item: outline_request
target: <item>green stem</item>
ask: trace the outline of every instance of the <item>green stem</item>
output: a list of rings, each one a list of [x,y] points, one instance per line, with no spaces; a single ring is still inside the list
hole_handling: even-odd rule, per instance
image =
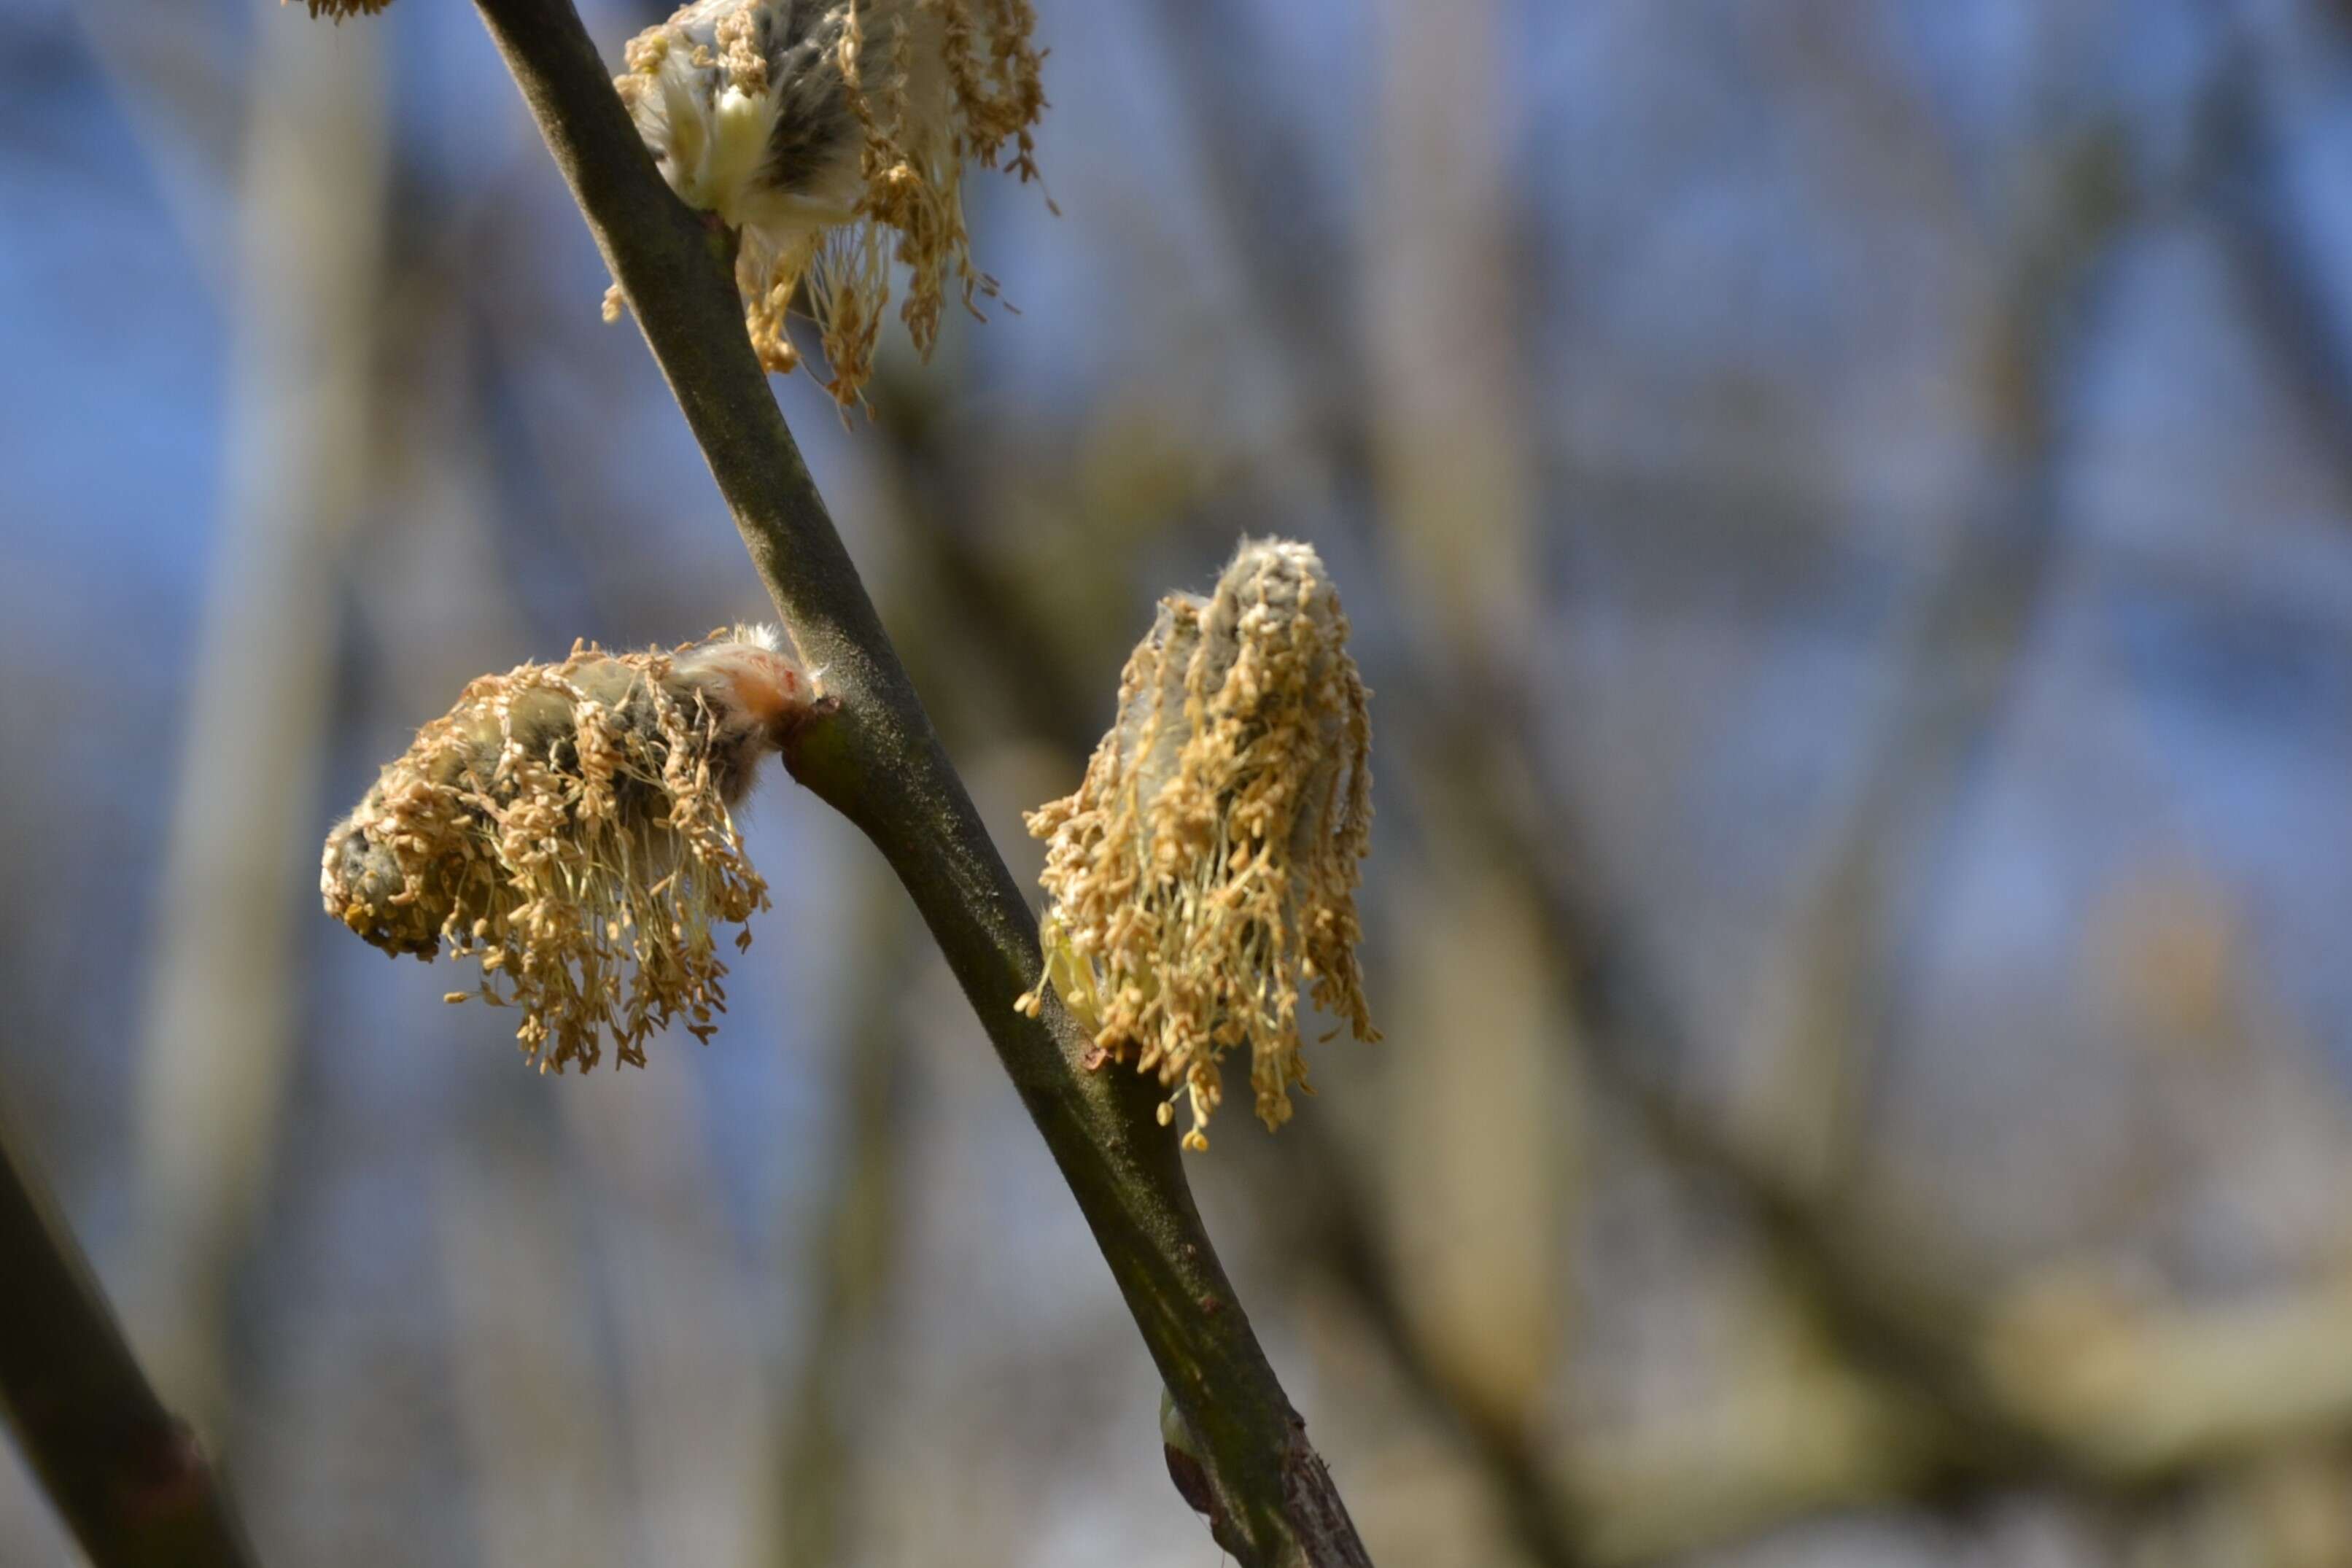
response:
[[[1308,1568],[1370,1563],[1338,1494],[1241,1311],[1194,1208],[1173,1134],[1155,1122],[1156,1092],[1135,1074],[1084,1071],[1087,1041],[1056,1003],[1034,1022],[1013,1010],[1041,968],[1035,925],[1024,896],[990,840],[877,617],[751,350],[730,271],[707,227],[662,184],[569,0],[476,0],[697,438],[762,580],[812,665],[823,666],[841,711],[803,732],[793,758],[796,777],[866,832],[900,879],[953,971],[1081,1208],[1168,1388],[1207,1455],[1217,1536],[1246,1568]]]

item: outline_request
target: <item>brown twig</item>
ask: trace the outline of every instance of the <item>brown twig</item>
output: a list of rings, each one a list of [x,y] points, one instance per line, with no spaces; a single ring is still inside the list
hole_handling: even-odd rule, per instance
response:
[[[991,842],[882,626],[752,355],[721,243],[662,184],[569,0],[478,0],[478,4],[697,438],[763,582],[811,662],[824,667],[841,713],[804,732],[791,760],[796,778],[853,821],[882,851],[922,914],[1078,1202],[1166,1384],[1209,1459],[1218,1538],[1247,1566],[1369,1563],[1330,1479],[1237,1305],[1192,1204],[1172,1134],[1156,1126],[1152,1089],[1135,1075],[1086,1072],[1083,1037],[1056,1005],[1033,1022],[1012,1009],[1041,968],[1034,921],[1021,890]]]

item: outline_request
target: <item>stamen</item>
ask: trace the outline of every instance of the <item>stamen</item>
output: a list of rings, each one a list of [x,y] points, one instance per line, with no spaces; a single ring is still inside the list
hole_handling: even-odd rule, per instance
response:
[[[1049,982],[1108,1055],[1154,1075],[1192,1110],[1186,1148],[1206,1148],[1203,1128],[1222,1097],[1219,1060],[1227,1048],[1249,1045],[1256,1114],[1271,1129],[1290,1117],[1289,1087],[1307,1088],[1297,1016],[1301,989],[1364,1040],[1375,1039],[1354,951],[1360,933],[1353,897],[1370,837],[1369,698],[1345,646],[1348,624],[1318,556],[1307,546],[1270,541],[1244,546],[1209,599],[1171,595],[1122,674],[1118,718],[1093,757],[1078,793],[1029,815],[1032,835],[1051,841],[1042,881],[1052,900],[1044,923],[1046,980],[1014,1005],[1034,1017]]]
[[[320,884],[326,909],[376,947],[431,959],[444,944],[481,963],[481,997],[522,1009],[517,1035],[525,1055],[545,1068],[596,1065],[608,1040],[623,1062],[643,1065],[643,1041],[683,1012],[699,1038],[724,992],[711,928],[768,907],[767,887],[747,860],[730,810],[748,791],[761,756],[777,747],[814,700],[812,683],[772,630],[740,628],[667,652],[609,654],[582,644],[560,665],[528,665],[472,682],[449,713],[427,725],[326,841]]]

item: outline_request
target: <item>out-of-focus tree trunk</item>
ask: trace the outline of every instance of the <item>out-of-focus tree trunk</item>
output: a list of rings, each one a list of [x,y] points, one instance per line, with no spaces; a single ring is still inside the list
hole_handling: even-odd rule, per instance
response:
[[[471,1509],[488,1564],[562,1563],[567,1568],[625,1568],[637,1559],[627,1549],[621,1423],[597,1372],[602,1363],[589,1314],[569,1308],[567,1291],[583,1286],[593,1275],[578,1247],[574,1206],[541,1153],[519,1152],[509,1142],[482,1141],[436,1173],[434,1205],[451,1299],[455,1393],[476,1481]]]
[[[1398,580],[1412,588],[1403,599],[1427,619],[1422,629],[1459,652],[1438,667],[1487,652],[1515,656],[1535,622],[1531,520],[1534,495],[1523,390],[1510,328],[1515,316],[1503,34],[1493,0],[1391,0],[1381,8],[1382,92],[1374,146],[1370,227],[1360,248],[1367,266],[1365,331],[1375,470]]]
[[[1447,877],[1404,901],[1426,924],[1399,942],[1392,1028],[1402,1046],[1390,1061],[1391,1105],[1381,1140],[1389,1182],[1383,1195],[1400,1295],[1433,1360],[1460,1405],[1477,1421],[1527,1441],[1547,1403],[1567,1316],[1560,1291],[1562,1225],[1578,1133],[1556,1068],[1561,1058],[1538,920],[1512,879],[1475,874]]]
[[[876,870],[864,870],[856,951],[865,955],[859,992],[840,1030],[832,1193],[814,1232],[803,1279],[814,1298],[809,1324],[782,1397],[775,1568],[824,1568],[858,1560],[851,1525],[857,1510],[863,1446],[858,1413],[870,1387],[904,1221],[901,1178],[908,1119],[906,1019],[901,1003],[920,934],[896,893]]]
[[[1367,262],[1364,360],[1371,368],[1372,471],[1395,578],[1409,584],[1427,664],[1483,692],[1494,668],[1515,668],[1535,621],[1531,454],[1511,334],[1510,201],[1502,28],[1491,0],[1436,6],[1400,0],[1381,8],[1381,86]],[[1574,1131],[1549,998],[1555,983],[1534,916],[1513,880],[1466,852],[1447,758],[1409,763],[1429,861],[1418,893],[1399,902],[1421,918],[1391,936],[1391,1110],[1380,1144],[1389,1244],[1398,1299],[1453,1403],[1486,1440],[1528,1452],[1566,1335],[1562,1242]],[[1549,1552],[1565,1539],[1565,1519],[1528,1526],[1522,1543]]]
[[[94,56],[156,177],[158,191],[174,226],[208,285],[225,286],[229,280],[236,211],[219,197],[233,186],[241,131],[242,88],[228,68],[234,50],[215,7],[180,4],[177,0],[89,0],[72,9]]]
[[[756,1339],[736,1251],[719,1214],[719,1184],[688,1062],[675,1054],[641,1072],[596,1074],[555,1086],[577,1162],[588,1174],[624,1403],[628,1410],[628,1452],[644,1563],[734,1564],[751,1561],[756,1526],[746,1493],[773,1474]]]
[[[268,2],[258,5],[255,93],[241,185],[226,463],[212,581],[186,711],[138,1084],[139,1278],[128,1311],[162,1384],[205,1423],[224,1408],[223,1341],[229,1283],[264,1186],[295,1037],[301,923],[315,918],[305,868],[314,861],[341,566],[348,537],[367,503],[371,392],[386,181],[379,29],[322,27]]]

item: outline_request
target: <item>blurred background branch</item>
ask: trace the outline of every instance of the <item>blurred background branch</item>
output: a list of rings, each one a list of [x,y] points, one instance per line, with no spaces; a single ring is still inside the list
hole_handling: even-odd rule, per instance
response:
[[[0,1293],[0,1398],[13,1436],[81,1548],[100,1568],[240,1568],[252,1561],[232,1507],[191,1430],[163,1407],[132,1357],[84,1258],[26,1168],[7,1129],[0,1126],[0,1258],[8,1281]]]

